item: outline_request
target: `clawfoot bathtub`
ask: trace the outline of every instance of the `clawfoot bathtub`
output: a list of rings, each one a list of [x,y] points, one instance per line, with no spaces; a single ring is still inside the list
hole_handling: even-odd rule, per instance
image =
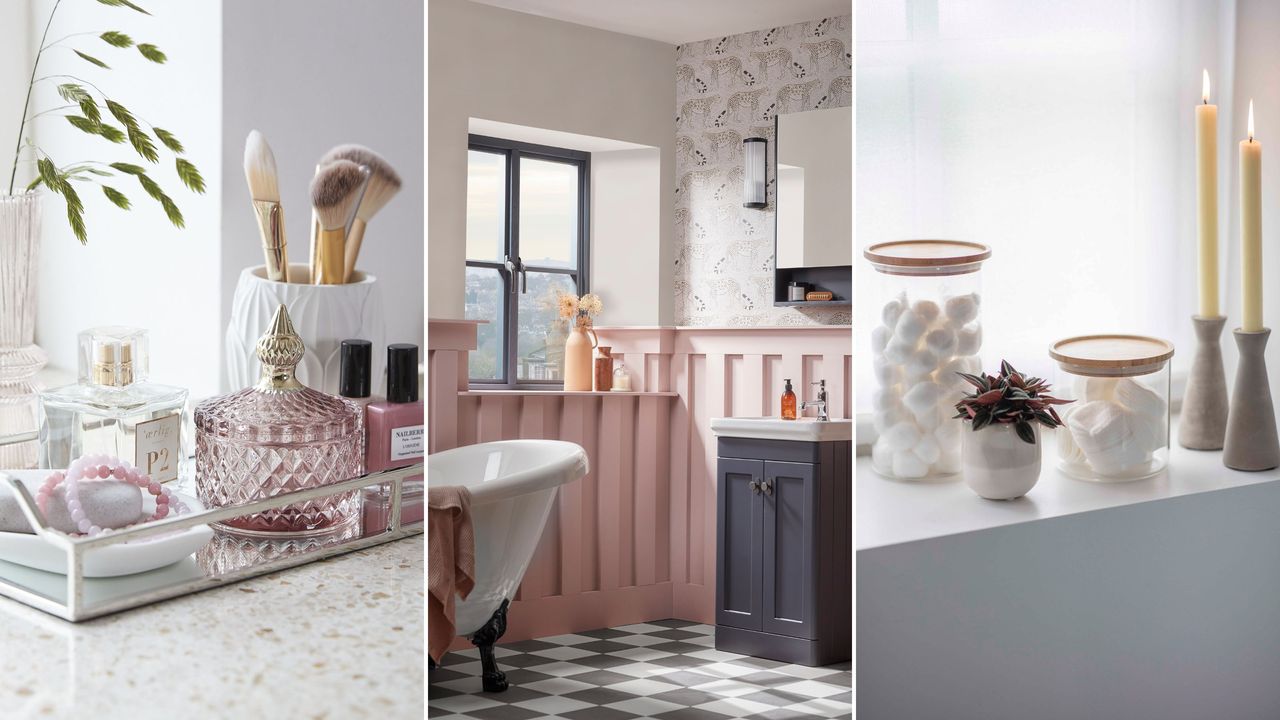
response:
[[[427,480],[430,487],[461,485],[469,489],[475,540],[476,585],[466,599],[457,601],[455,619],[458,634],[468,637],[481,651],[483,690],[495,693],[507,689],[505,674],[497,668],[493,646],[506,630],[506,610],[522,579],[539,540],[559,486],[583,477],[588,472],[588,460],[584,450],[574,443],[549,440],[510,440],[470,445],[427,456]]]

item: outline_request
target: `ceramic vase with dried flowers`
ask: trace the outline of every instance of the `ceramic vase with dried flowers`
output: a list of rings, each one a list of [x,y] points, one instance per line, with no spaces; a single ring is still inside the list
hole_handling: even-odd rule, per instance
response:
[[[196,166],[183,157],[186,149],[173,133],[145,122],[97,84],[57,70],[38,73],[46,50],[61,49],[72,51],[79,61],[99,72],[110,69],[103,52],[137,51],[145,60],[162,65],[168,58],[159,48],[118,31],[78,32],[50,39],[50,31],[62,5],[88,4],[89,0],[55,0],[33,59],[7,190],[0,184],[0,437],[28,434],[36,430],[36,395],[40,389],[35,376],[48,360],[43,350],[34,344],[37,292],[36,273],[42,214],[42,191],[63,197],[68,225],[81,244],[88,240],[84,203],[76,186],[98,185],[109,202],[124,211],[131,208],[130,196],[113,185],[123,182],[137,182],[145,194],[159,204],[174,227],[185,226],[181,210],[150,173],[153,169],[128,162],[88,160],[60,163],[30,137],[30,131],[40,122],[64,121],[85,134],[100,138],[105,144],[126,146],[146,163],[160,163],[160,145],[173,156],[173,169],[179,180],[193,192],[203,193],[206,186]],[[36,442],[0,443],[0,468],[35,467]],[[62,104],[36,111],[32,98],[40,85],[53,86]],[[130,0],[96,0],[99,4],[148,15],[147,11]]]
[[[953,417],[969,424],[971,432],[963,433],[962,462],[965,482],[981,497],[994,500],[1011,500],[1023,496],[1034,487],[1040,474],[1042,453],[1039,438],[1039,427],[1056,428],[1064,425],[1053,406],[1074,402],[1049,396],[1049,384],[1042,379],[1021,374],[1006,361],[1002,361],[999,375],[976,375],[958,373],[976,389],[962,398],[955,406],[957,414]]]
[[[592,391],[593,370],[592,351],[599,343],[592,328],[594,319],[602,310],[602,302],[597,295],[589,293],[581,296],[560,292],[557,297],[558,315],[561,320],[570,323],[570,332],[565,342],[564,363],[564,391]]]

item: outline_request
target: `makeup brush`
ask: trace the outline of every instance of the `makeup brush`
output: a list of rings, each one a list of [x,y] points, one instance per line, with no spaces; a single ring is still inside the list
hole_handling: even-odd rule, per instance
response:
[[[260,232],[264,252],[266,275],[269,280],[288,283],[287,240],[278,184],[276,163],[272,152],[263,135],[256,130],[252,130],[246,139],[244,159],[244,170]]]
[[[320,226],[314,206],[311,215],[311,230],[309,252],[309,273],[308,282],[314,284],[318,275],[317,250],[317,245],[319,238]],[[315,175],[318,176],[323,164],[317,164],[315,170]]]
[[[353,276],[364,233],[368,223],[399,191],[402,183],[398,173],[381,155],[366,147],[354,143],[332,148],[321,160],[322,165],[343,158],[368,167],[371,173],[368,185],[356,212],[356,216],[347,238],[345,249],[345,281],[350,282]]]
[[[370,174],[369,169],[348,160],[338,160],[321,168],[311,183],[311,199],[320,227],[316,248],[317,273],[312,280],[313,284],[344,284],[344,249],[347,225],[351,222]]]

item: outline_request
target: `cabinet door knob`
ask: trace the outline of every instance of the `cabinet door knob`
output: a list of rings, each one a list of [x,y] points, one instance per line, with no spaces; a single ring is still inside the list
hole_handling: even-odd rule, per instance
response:
[[[765,480],[762,484],[764,493],[767,495],[772,496],[773,490],[772,484],[769,480]]]
[[[753,479],[749,484],[751,489],[754,494],[759,494],[761,491],[761,483]]]

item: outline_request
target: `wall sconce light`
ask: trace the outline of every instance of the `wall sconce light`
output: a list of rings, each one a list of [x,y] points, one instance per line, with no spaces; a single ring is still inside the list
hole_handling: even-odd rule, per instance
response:
[[[743,140],[744,184],[744,207],[751,208],[767,208],[767,192],[766,188],[767,168],[766,152],[767,140],[762,137],[748,137]]]

